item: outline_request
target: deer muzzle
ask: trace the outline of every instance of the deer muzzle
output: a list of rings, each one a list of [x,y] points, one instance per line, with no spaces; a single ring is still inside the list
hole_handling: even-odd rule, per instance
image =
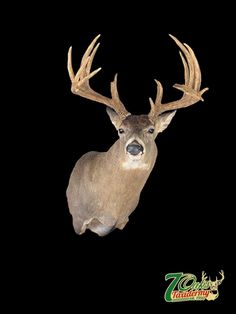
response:
[[[128,145],[127,145],[126,149],[127,153],[132,154],[130,155],[136,156],[143,153],[144,149],[142,145],[140,144],[135,140],[132,142]]]

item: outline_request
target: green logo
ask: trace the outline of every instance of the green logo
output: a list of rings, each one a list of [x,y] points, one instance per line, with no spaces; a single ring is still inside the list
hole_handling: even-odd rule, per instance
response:
[[[193,274],[188,273],[184,274],[183,272],[173,273],[169,273],[165,275],[165,280],[171,280],[171,281],[165,292],[164,298],[166,302],[171,302],[192,301],[215,300],[219,295],[218,287],[224,279],[224,274],[223,269],[219,274],[221,275],[221,279],[216,278],[216,280],[214,281],[207,277],[204,271],[202,273],[201,281],[197,281],[197,277]]]

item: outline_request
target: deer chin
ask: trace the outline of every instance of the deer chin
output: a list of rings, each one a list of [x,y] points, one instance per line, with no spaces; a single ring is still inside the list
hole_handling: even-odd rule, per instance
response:
[[[140,161],[141,160],[144,154],[145,153],[141,152],[137,155],[134,155],[127,153],[126,154],[130,161],[135,161],[133,162]]]
[[[126,159],[122,164],[122,168],[126,170],[139,169],[145,170],[149,170],[150,169],[150,165],[144,161],[144,153],[141,153],[135,156],[128,153],[126,155]]]

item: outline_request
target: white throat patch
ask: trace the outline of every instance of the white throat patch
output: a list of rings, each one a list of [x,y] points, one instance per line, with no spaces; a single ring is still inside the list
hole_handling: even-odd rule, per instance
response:
[[[146,163],[145,163],[141,160],[134,160],[128,159],[128,160],[122,163],[122,168],[127,170],[134,169],[139,169],[148,170],[150,167],[151,166]]]

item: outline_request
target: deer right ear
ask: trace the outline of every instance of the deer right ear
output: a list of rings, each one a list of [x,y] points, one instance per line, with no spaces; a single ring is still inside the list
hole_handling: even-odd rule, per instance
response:
[[[112,123],[118,131],[118,129],[119,129],[122,122],[122,121],[118,114],[112,109],[108,107],[106,109],[107,113],[109,116]]]
[[[156,128],[155,126],[157,134],[160,133],[166,129],[170,123],[176,112],[176,110],[171,112],[170,112],[159,115],[156,122]]]

